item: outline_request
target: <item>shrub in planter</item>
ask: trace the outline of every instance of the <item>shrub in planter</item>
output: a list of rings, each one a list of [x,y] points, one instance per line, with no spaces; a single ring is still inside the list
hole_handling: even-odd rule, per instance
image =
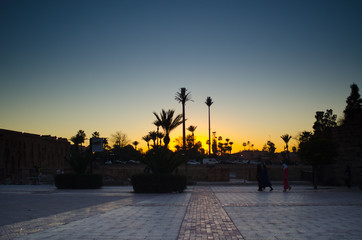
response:
[[[94,189],[101,188],[103,184],[103,180],[102,175],[96,174],[87,174],[83,175],[79,174],[61,174],[55,176],[55,186],[60,189]]]
[[[134,192],[139,193],[158,193],[179,192],[183,192],[186,188],[187,180],[186,176],[181,175],[161,174],[138,174],[131,177]]]

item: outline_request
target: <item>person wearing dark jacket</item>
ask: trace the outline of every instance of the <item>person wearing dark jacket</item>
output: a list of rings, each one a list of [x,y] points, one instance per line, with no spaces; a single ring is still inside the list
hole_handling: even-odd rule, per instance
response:
[[[264,185],[263,187],[262,174],[262,168],[261,164],[258,164],[257,167],[256,177],[258,184],[258,191],[263,191]]]
[[[270,191],[273,191],[273,188],[271,183],[269,179],[268,172],[268,170],[265,164],[263,164],[262,173],[262,182],[264,189],[267,187],[271,188],[270,189]]]

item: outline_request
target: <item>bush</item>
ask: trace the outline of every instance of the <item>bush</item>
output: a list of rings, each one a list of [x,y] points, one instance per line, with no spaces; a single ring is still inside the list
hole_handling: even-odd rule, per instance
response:
[[[102,175],[94,174],[80,175],[82,174],[61,174],[55,176],[55,186],[59,189],[94,189],[101,188],[103,184],[103,180]]]
[[[167,175],[145,174],[138,174],[131,177],[134,192],[139,193],[162,193],[177,192],[182,193],[186,188],[187,180],[186,176],[178,175],[173,175],[169,174]]]

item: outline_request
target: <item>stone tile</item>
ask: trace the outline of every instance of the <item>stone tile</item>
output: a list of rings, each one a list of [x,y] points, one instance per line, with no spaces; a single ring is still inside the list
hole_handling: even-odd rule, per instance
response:
[[[21,199],[25,207],[27,200],[33,200],[23,196],[29,196],[35,191],[41,192],[36,195],[47,194],[66,199],[73,195],[77,195],[77,201],[89,201],[84,203],[84,208],[70,210],[65,204],[57,209],[65,211],[47,216],[0,226],[0,239],[133,239],[165,240],[180,239],[226,239],[267,240],[336,239],[340,240],[347,239],[361,239],[362,233],[362,200],[360,191],[349,191],[342,188],[333,188],[315,191],[309,186],[297,186],[287,193],[282,193],[282,186],[275,186],[275,192],[257,192],[255,186],[214,186],[210,185],[190,187],[184,194],[132,194],[129,187],[119,187],[105,188],[98,191],[57,191],[51,188],[44,189],[40,186],[14,186],[0,187],[0,204],[2,199]],[[11,212],[11,208],[4,210],[16,215],[26,214],[23,207]],[[49,205],[44,204],[44,213]],[[96,197],[98,201],[92,201],[91,197]],[[113,202],[106,197],[112,196]],[[44,201],[48,198],[36,198]],[[77,202],[78,206],[82,206],[82,202]],[[5,194],[8,198],[1,198]],[[106,201],[102,203],[104,196]]]

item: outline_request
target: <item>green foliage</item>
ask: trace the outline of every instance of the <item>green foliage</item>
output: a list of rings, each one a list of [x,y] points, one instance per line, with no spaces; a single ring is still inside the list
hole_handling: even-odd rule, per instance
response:
[[[180,154],[176,153],[175,153],[170,150],[165,146],[155,146],[155,147],[147,152],[145,158],[144,163],[148,165],[153,173],[156,174],[172,174],[176,169],[179,166],[184,162],[184,160]]]
[[[59,189],[94,189],[101,188],[103,184],[103,182],[102,175],[94,174],[80,175],[82,174],[61,174],[55,176],[55,186]]]
[[[131,178],[134,191],[137,193],[158,193],[179,192],[183,192],[186,188],[187,179],[186,176],[165,174],[167,175],[153,174],[139,174],[133,176]]]

